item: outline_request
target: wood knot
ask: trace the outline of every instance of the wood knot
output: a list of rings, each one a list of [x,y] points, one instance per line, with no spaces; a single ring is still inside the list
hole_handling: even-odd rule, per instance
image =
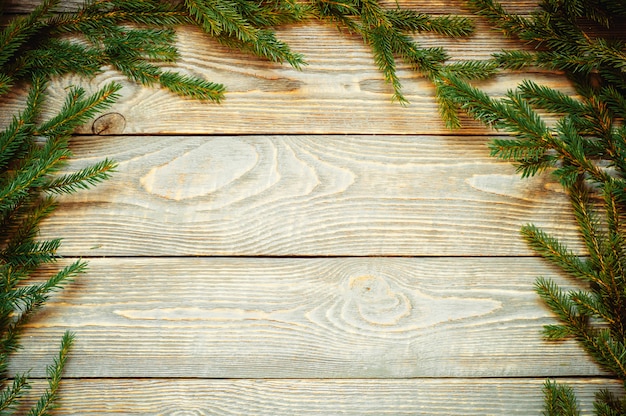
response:
[[[95,120],[92,125],[92,133],[98,135],[106,135],[121,134],[124,130],[126,125],[126,121],[124,116],[120,113],[112,112],[113,113],[108,113],[101,116]]]
[[[358,313],[362,319],[370,324],[377,325],[396,325],[404,318],[410,315],[412,308],[409,298],[403,293],[396,290],[384,279],[378,276],[365,275],[352,278],[349,284],[350,290],[352,294],[352,302]]]

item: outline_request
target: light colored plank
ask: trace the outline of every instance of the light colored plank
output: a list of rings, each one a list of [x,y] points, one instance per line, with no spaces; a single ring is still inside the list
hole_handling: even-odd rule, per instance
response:
[[[77,341],[67,368],[67,377],[300,378],[514,377],[591,376],[602,374],[574,341],[551,343],[541,339],[542,325],[555,322],[532,288],[538,274],[553,277],[567,289],[574,287],[539,259],[483,258],[331,258],[327,259],[179,258],[90,259],[90,271],[61,293],[29,324],[24,336],[24,350],[11,359],[12,371],[32,369],[33,376],[41,376],[64,330],[76,331]]]
[[[271,416],[316,415],[323,416],[342,415],[346,416],[389,415],[395,416],[474,415],[539,415],[543,407],[542,386],[545,380],[535,379],[510,380],[496,379],[424,379],[402,380],[184,380],[140,379],[118,380],[86,379],[63,381],[60,406],[54,415],[156,415],[198,415],[225,416],[244,415]],[[572,386],[577,394],[582,414],[592,414],[594,393],[605,387],[616,393],[622,391],[620,384],[603,379],[566,379],[561,381]]]
[[[209,39],[197,29],[183,27],[179,34],[182,57],[175,70],[225,84],[228,88],[226,101],[219,105],[182,99],[162,89],[146,88],[127,82],[116,71],[106,71],[90,83],[77,77],[69,77],[52,84],[44,117],[53,117],[64,102],[69,84],[85,85],[90,92],[111,81],[121,81],[125,86],[120,100],[109,112],[122,114],[124,122],[116,124],[116,130],[104,131],[88,122],[79,133],[172,134],[345,134],[450,134],[440,118],[431,83],[402,64],[398,63],[398,73],[403,82],[405,96],[412,103],[404,107],[391,101],[392,90],[384,81],[368,48],[358,36],[341,35],[333,27],[312,24],[281,30],[280,37],[289,43],[294,50],[304,54],[309,65],[300,71],[228,50]],[[505,40],[483,25],[477,35],[468,40],[448,40],[432,35],[418,36],[424,46],[445,46],[455,59],[487,59],[493,52],[520,46],[515,42]],[[496,97],[517,86],[523,79],[528,78],[573,94],[568,81],[558,74],[529,72],[522,74],[507,74],[480,85]],[[18,92],[5,102],[6,111],[0,114],[0,125],[8,123],[11,116],[21,110],[26,94]],[[465,118],[463,134],[484,134],[486,130],[481,125]]]
[[[43,226],[43,237],[63,237],[61,252],[65,255],[95,256],[108,255],[410,255],[532,255],[518,234],[522,224],[532,222],[572,244],[578,240],[568,201],[559,185],[546,176],[521,181],[510,164],[489,157],[486,137],[416,136],[248,136],[241,137],[82,137],[76,139],[74,167],[83,166],[107,156],[121,163],[112,179],[92,189],[64,199],[61,207]]]

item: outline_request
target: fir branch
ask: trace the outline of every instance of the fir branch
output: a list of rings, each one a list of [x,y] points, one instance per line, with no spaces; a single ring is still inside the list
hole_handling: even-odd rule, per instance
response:
[[[27,123],[23,116],[13,116],[11,123],[0,134],[0,171],[4,171],[10,162],[23,156],[27,151],[27,141],[31,133],[32,125]]]
[[[516,50],[507,50],[495,53],[492,55],[495,62],[503,69],[516,70],[518,71],[537,65],[537,54],[526,51]]]
[[[0,96],[1,96],[9,92],[13,86],[13,80],[10,76],[6,75],[8,74],[0,73]]]
[[[42,77],[35,76],[28,94],[25,111],[17,116],[13,116],[13,120],[0,134],[0,173],[5,171],[11,161],[22,159],[27,154],[29,147],[29,138],[32,133],[35,120],[38,117],[42,103],[43,92],[46,87],[46,83]]]
[[[252,2],[245,0],[235,0],[242,16],[255,27],[262,28],[271,28],[301,22],[310,17],[312,11],[310,5],[293,0],[282,0],[272,1]]]
[[[548,112],[562,115],[566,114],[570,116],[576,115],[581,116],[585,115],[588,108],[581,102],[564,93],[546,86],[540,85],[530,80],[523,80],[518,89],[520,92],[520,96],[530,104],[539,107],[548,111]]]
[[[32,12],[27,17],[19,17],[11,20],[5,29],[0,32],[0,67],[6,65],[15,55],[20,49],[24,45],[35,35],[40,28],[43,19],[50,16],[50,12],[53,7],[59,3],[59,0],[43,0],[41,4]]]
[[[40,398],[36,405],[29,411],[28,416],[40,416],[49,415],[51,410],[55,408],[57,404],[62,372],[67,361],[68,355],[74,341],[74,335],[70,332],[65,332],[61,342],[60,350],[57,358],[55,358],[54,363],[47,368],[48,384],[48,388]]]
[[[547,380],[544,385],[543,390],[545,398],[546,398],[543,413],[544,416],[576,416],[580,414],[576,397],[571,387]]]
[[[119,24],[132,24],[157,27],[171,27],[192,22],[184,8],[171,2],[148,0],[135,0],[131,1],[119,0],[107,0],[105,1],[95,1],[88,4],[75,13],[63,14],[58,14],[48,20],[47,26],[52,34],[77,33],[83,34],[92,39],[99,39],[109,34],[119,32]]]
[[[526,102],[519,92],[509,91],[506,98],[499,100],[493,99],[482,91],[456,76],[446,73],[444,77],[446,83],[441,92],[450,100],[457,103],[458,107],[476,119],[495,129],[514,133],[517,137],[528,140],[538,145],[544,145],[550,142],[550,132],[546,125],[538,115]]]
[[[370,47],[376,64],[387,82],[393,89],[392,100],[405,104],[407,100],[403,95],[401,82],[397,74],[397,65],[396,58],[399,57],[417,71],[428,77],[437,85],[439,72],[443,70],[443,64],[449,57],[442,48],[421,48],[415,40],[410,37],[408,33],[427,31],[453,37],[469,36],[473,31],[473,23],[467,18],[445,16],[434,18],[411,10],[399,9],[387,9],[375,0],[360,1],[354,0],[333,1],[317,0],[312,3],[312,8],[319,18],[334,22],[354,33],[358,33]],[[445,97],[437,96],[440,102],[450,103]]]
[[[431,32],[450,37],[466,37],[474,34],[474,27],[472,23],[468,18],[456,16],[442,16],[434,17],[416,11],[411,9],[391,9],[386,11],[387,18],[391,25],[400,31],[417,32]]]
[[[0,252],[0,257],[4,259],[6,264],[23,265],[27,263],[33,263],[35,256],[28,258],[26,262],[18,260],[24,255],[18,253],[31,252],[30,247],[34,247],[34,242],[39,230],[39,225],[43,219],[47,218],[56,207],[56,202],[51,198],[44,198],[35,202],[25,204],[19,207],[14,214],[16,218],[12,218],[11,222],[6,224],[4,229],[11,238],[3,242],[4,247]],[[42,261],[35,261],[35,264],[40,264]]]
[[[531,224],[524,226],[521,230],[522,236],[532,249],[546,259],[568,273],[588,282],[599,282],[599,277],[592,268],[572,252],[565,247],[555,238],[548,235],[542,230]]]
[[[0,354],[8,354],[15,351],[19,348],[19,341],[22,328],[38,309],[42,307],[48,299],[52,292],[62,289],[65,285],[77,276],[86,271],[86,263],[82,261],[77,261],[57,272],[44,283],[32,285],[21,288],[12,289],[10,294],[2,295],[12,302],[0,302],[0,306],[2,309],[2,315],[1,326],[2,332],[0,336]],[[13,307],[17,304],[21,305],[17,310]]]
[[[607,390],[603,389],[596,393],[594,408],[597,416],[618,416],[626,414],[626,400],[623,398],[620,400],[612,393]]]
[[[554,326],[548,326],[548,330],[544,334],[549,336],[553,339],[561,339],[567,337],[574,337],[589,341],[593,338],[588,332],[589,327],[587,318],[579,314],[575,302],[555,284],[552,280],[541,277],[536,279],[535,289],[541,298],[562,323],[560,327],[560,336],[555,338]]]
[[[184,4],[197,25],[201,27],[204,31],[225,45],[256,54],[256,55],[278,63],[287,62],[295,68],[300,68],[304,63],[302,55],[292,52],[287,44],[278,40],[274,32],[263,28],[266,22],[260,21],[259,17],[251,18],[250,16],[254,14],[254,10],[249,8],[250,3],[241,1],[219,0],[185,0]],[[290,15],[289,17],[281,19],[286,21],[299,19],[301,15]],[[267,11],[274,16],[273,9],[257,9]],[[299,8],[290,8],[292,12],[299,13]]]
[[[216,40],[223,45],[233,49],[236,49],[244,52],[248,52],[273,62],[282,63],[286,62],[296,69],[301,69],[306,63],[302,54],[292,52],[289,46],[283,42],[278,40],[273,32],[265,30],[261,30],[259,34],[258,42],[246,42],[231,36],[223,35],[216,37]]]
[[[599,99],[607,105],[609,109],[613,112],[614,116],[619,118],[626,119],[626,98],[616,87],[612,85],[607,86],[603,87],[599,95]]]
[[[493,60],[489,60],[485,61],[465,61],[450,63],[445,66],[445,72],[449,74],[453,74],[453,76],[465,81],[476,80],[485,80],[489,79],[497,74],[499,69],[499,64]]]
[[[237,2],[228,0],[208,0],[204,1],[194,0],[185,0],[185,5],[194,18],[209,35],[214,36],[219,36],[223,34],[229,37],[234,37],[244,42],[254,42],[258,40],[259,34],[259,29],[255,27],[242,15]]]
[[[601,243],[606,237],[604,233],[600,228],[600,223],[590,203],[588,193],[584,184],[580,181],[575,184],[569,190],[573,211],[577,221],[578,226],[588,250],[593,268],[601,273],[605,273],[608,271]]]
[[[49,263],[55,260],[55,254],[60,244],[60,239],[52,239],[54,240],[36,241],[28,241],[12,244],[0,252],[0,259],[3,263],[12,264],[19,266],[31,268],[36,267],[44,263]]]
[[[59,194],[73,193],[79,190],[86,190],[109,178],[115,170],[116,164],[107,158],[101,161],[71,174],[56,176],[42,187],[43,192]]]
[[[14,376],[13,381],[10,386],[5,387],[0,393],[0,413],[15,408],[20,398],[22,398],[25,391],[30,389],[30,385],[28,381],[28,377],[24,375],[18,374]],[[5,361],[0,358],[0,363]]]
[[[187,97],[198,100],[219,102],[223,99],[225,88],[222,84],[218,84],[206,81],[169,71],[165,71],[160,74],[159,81],[162,86],[183,97]]]
[[[358,2],[351,0],[312,0],[312,10],[319,19],[328,20],[335,23],[340,27],[344,27],[353,33],[358,33],[363,29],[355,17],[360,14]]]
[[[109,83],[97,92],[86,98],[84,89],[80,88],[72,88],[68,94],[65,103],[57,116],[42,124],[36,129],[36,134],[41,136],[62,137],[68,137],[79,126],[83,124],[90,119],[96,114],[111,106],[119,96],[117,92],[121,89],[121,85],[116,83]]]
[[[475,14],[485,17],[494,25],[503,30],[504,34],[508,36],[512,36],[524,31],[531,25],[527,19],[517,15],[508,13],[499,3],[492,0],[469,0],[468,3]]]
[[[173,62],[179,58],[179,54],[177,49],[173,44],[175,40],[175,31],[172,29],[161,29],[143,28],[118,32],[111,36],[109,36],[103,41],[110,56],[110,59],[114,60],[119,56],[123,56],[127,59],[132,58],[142,58],[150,61],[167,62]]]
[[[14,78],[26,78],[38,74],[46,76],[62,76],[72,72],[82,76],[90,77],[99,73],[103,64],[100,51],[74,42],[52,38],[47,41],[38,48],[24,52],[16,61],[13,67],[7,68]]]
[[[370,43],[376,64],[387,82],[390,83],[394,90],[394,94],[391,100],[396,100],[401,103],[407,103],[406,99],[401,92],[401,83],[396,73],[396,64],[392,45],[393,41],[391,32],[384,26],[378,26],[364,34],[369,44]]]

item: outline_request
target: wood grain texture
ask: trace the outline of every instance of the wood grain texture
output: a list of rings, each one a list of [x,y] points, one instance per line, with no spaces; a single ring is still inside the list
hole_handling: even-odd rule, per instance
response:
[[[432,83],[398,61],[398,74],[403,83],[403,91],[410,103],[405,107],[391,101],[392,89],[384,81],[369,49],[359,37],[340,33],[330,25],[313,24],[283,29],[279,34],[293,49],[305,55],[308,65],[300,71],[284,65],[275,64],[224,48],[196,29],[187,27],[179,30],[180,61],[174,66],[177,71],[227,85],[226,100],[220,105],[182,99],[162,89],[142,87],[127,81],[117,72],[107,70],[90,82],[77,77],[69,77],[56,81],[50,86],[47,106],[43,116],[52,117],[64,103],[69,85],[82,85],[92,92],[112,81],[122,82],[122,97],[110,111],[124,117],[123,129],[114,134],[361,134],[451,134],[439,117]],[[431,35],[416,36],[424,47],[444,46],[455,60],[486,59],[496,50],[524,47],[516,42],[505,39],[482,23],[475,36],[464,40],[453,40]],[[527,78],[573,95],[573,90],[568,81],[559,74],[547,72],[507,73],[479,85],[494,96],[501,96]],[[22,108],[27,94],[19,89],[2,104],[6,111],[0,112],[0,125],[8,123],[11,116]],[[464,134],[484,134],[486,128],[464,117]],[[91,121],[77,132],[85,134],[107,134]]]
[[[297,255],[302,256],[359,255],[532,255],[518,234],[522,225],[532,222],[577,247],[577,232],[570,214],[569,203],[561,188],[546,175],[522,181],[509,163],[498,161],[488,155],[488,137],[416,136],[259,136],[233,137],[93,137],[77,137],[73,146],[76,156],[72,162],[77,168],[107,156],[119,162],[118,171],[112,179],[93,189],[64,199],[61,207],[43,226],[43,237],[63,237],[61,252],[65,255],[93,256],[220,255]]]
[[[155,416],[200,415],[223,416],[245,415],[270,416],[374,416],[387,415],[391,416],[516,415],[540,415],[543,404],[541,390],[544,380],[540,379],[507,380],[497,379],[434,379],[390,380],[189,380],[139,379],[117,380],[64,380],[60,407],[54,415],[96,415],[119,416],[136,415]],[[582,414],[591,414],[594,393],[603,387],[618,393],[622,387],[605,379],[565,379],[561,381],[573,387],[579,398]]]
[[[401,63],[398,69],[410,104],[405,107],[390,102],[391,94],[363,40],[315,22],[278,30],[278,36],[304,55],[309,65],[300,71],[226,50],[192,27],[179,28],[180,61],[173,69],[227,85],[227,99],[221,106],[179,99],[162,90],[137,87],[108,69],[92,81],[69,77],[52,82],[44,118],[54,114],[64,100],[68,84],[79,84],[92,91],[113,80],[125,84],[119,103],[79,130],[72,147],[77,156],[69,167],[82,167],[108,156],[120,163],[115,177],[95,189],[63,198],[60,209],[43,225],[42,238],[64,238],[60,255],[90,257],[90,271],[59,293],[25,330],[24,349],[12,358],[10,370],[43,377],[65,330],[75,331],[77,340],[67,367],[59,415],[462,415],[533,415],[542,412],[541,386],[545,377],[559,377],[575,386],[584,412],[591,412],[593,394],[603,386],[620,393],[622,386],[607,379],[574,342],[550,343],[541,338],[541,326],[555,321],[533,290],[534,279],[542,274],[571,289],[573,283],[532,254],[518,236],[521,225],[534,222],[582,254],[566,195],[548,176],[522,181],[511,166],[488,157],[489,131],[467,119],[458,135],[447,130],[438,116],[432,85]],[[422,34],[415,36],[422,46],[444,46],[454,60],[487,59],[492,52],[520,45],[491,31],[482,18],[474,18],[478,31],[470,40],[453,40]],[[479,86],[498,97],[527,77],[572,94],[572,87],[556,72],[507,73]],[[433,14],[469,13],[462,1],[398,0],[397,4]],[[1,106],[0,126],[25,103],[25,91],[17,90]],[[38,0],[6,0],[3,11],[19,14],[32,9]],[[510,11],[528,13],[536,1],[503,1]],[[63,0],[58,10],[73,10],[82,0]]]
[[[539,259],[483,258],[340,258],[314,259],[202,258],[90,259],[90,271],[57,296],[29,326],[24,335],[24,350],[11,360],[13,372],[31,369],[34,376],[40,376],[65,329],[76,332],[77,341],[67,368],[66,377],[283,378],[534,377],[561,376],[596,376],[602,373],[573,342],[551,343],[541,339],[542,325],[555,322],[532,288],[537,275],[549,276],[569,290],[574,286]]]

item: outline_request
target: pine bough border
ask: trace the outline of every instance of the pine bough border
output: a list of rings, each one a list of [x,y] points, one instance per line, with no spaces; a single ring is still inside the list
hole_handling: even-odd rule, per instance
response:
[[[588,289],[565,293],[550,279],[537,278],[536,290],[561,323],[545,327],[546,338],[556,340],[572,337],[607,371],[626,382],[626,252],[623,220],[626,212],[626,48],[624,43],[626,4],[622,1],[588,0],[543,0],[537,12],[527,17],[508,13],[499,3],[489,0],[469,0],[471,9],[508,35],[536,48],[495,53],[492,60],[451,62],[443,48],[422,48],[410,34],[427,31],[453,37],[468,37],[474,32],[471,19],[453,16],[433,17],[413,10],[383,7],[378,0],[263,0],[186,0],[178,2],[155,0],[101,0],[88,2],[71,13],[56,13],[59,0],[45,0],[28,15],[12,16],[0,35],[0,98],[18,87],[28,86],[29,92],[25,107],[0,134],[0,376],[4,386],[0,394],[0,414],[48,415],[57,403],[61,375],[73,341],[70,331],[63,335],[58,356],[48,368],[48,389],[30,409],[19,407],[30,386],[28,374],[8,375],[8,359],[19,346],[20,329],[51,296],[87,268],[81,260],[50,274],[43,283],[27,283],[47,265],[55,263],[60,240],[38,241],[38,225],[56,208],[55,195],[84,190],[108,178],[116,164],[108,159],[70,174],[59,174],[71,153],[69,144],[74,130],[114,103],[121,86],[113,83],[90,95],[80,88],[71,88],[59,114],[42,122],[40,113],[49,79],[73,72],[90,79],[108,65],[139,85],[162,87],[184,97],[220,103],[227,88],[219,83],[162,69],[162,63],[175,62],[179,54],[174,46],[176,25],[195,25],[223,45],[299,69],[306,65],[305,58],[277,38],[275,27],[318,19],[360,36],[371,49],[374,60],[392,90],[392,99],[406,105],[395,63],[399,58],[434,83],[441,115],[451,128],[460,128],[459,110],[511,136],[491,143],[492,155],[515,163],[523,177],[550,170],[567,190],[589,256],[581,259],[553,237],[528,224],[521,233],[534,250],[573,277],[587,283]],[[490,78],[502,71],[520,71],[533,67],[562,71],[570,78],[579,96],[574,98],[528,80],[499,100],[470,85],[472,81]],[[545,415],[578,415],[577,399],[570,388],[548,381],[545,385]],[[594,403],[597,415],[626,415],[626,400],[601,390]],[[538,113],[538,109],[558,116],[558,123],[550,126]]]

